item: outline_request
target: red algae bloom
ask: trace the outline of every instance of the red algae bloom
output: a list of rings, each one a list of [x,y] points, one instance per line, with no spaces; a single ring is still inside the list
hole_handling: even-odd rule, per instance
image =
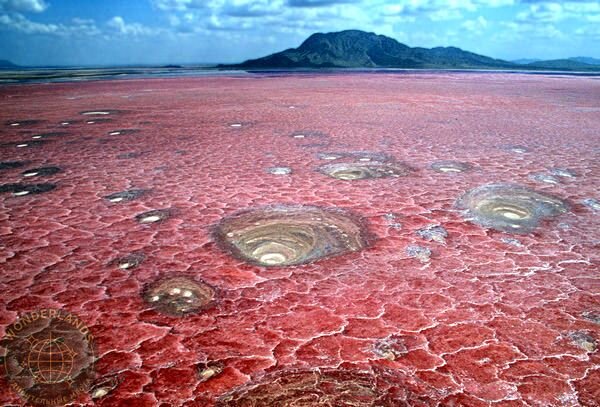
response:
[[[221,247],[235,257],[253,264],[263,266],[292,266],[312,262],[323,258],[361,250],[368,245],[370,238],[365,226],[361,220],[342,210],[308,206],[278,205],[280,206],[263,207],[246,210],[225,218],[215,227],[214,238]]]
[[[466,218],[482,226],[511,233],[527,233],[536,228],[543,219],[552,217],[564,213],[568,210],[567,204],[562,200],[556,197],[538,192],[522,186],[510,184],[487,184],[471,190],[458,199],[456,204],[458,208],[464,209]]]
[[[213,304],[216,294],[215,289],[201,281],[197,281],[184,277],[175,277],[159,280],[153,283],[146,288],[143,295],[144,300],[154,308],[161,313],[172,316],[180,316],[191,313],[196,313],[211,306]]]

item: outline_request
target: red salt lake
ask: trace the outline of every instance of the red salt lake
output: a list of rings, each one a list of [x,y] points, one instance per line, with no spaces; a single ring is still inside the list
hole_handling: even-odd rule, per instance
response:
[[[289,75],[129,80],[1,86],[0,162],[23,162],[5,165],[0,174],[4,192],[0,195],[0,335],[25,312],[49,308],[65,310],[80,317],[95,338],[96,374],[92,388],[76,400],[83,405],[162,406],[600,406],[600,202],[600,82],[599,78],[481,73]],[[505,223],[536,221],[515,233],[474,218],[456,203],[468,191],[488,184],[517,185],[558,201],[549,215],[536,218],[538,208],[514,208],[500,198]],[[4,378],[0,385],[0,405],[19,405],[24,402]],[[279,216],[300,212],[291,231],[281,231]],[[264,242],[264,229],[280,237],[280,243]]]

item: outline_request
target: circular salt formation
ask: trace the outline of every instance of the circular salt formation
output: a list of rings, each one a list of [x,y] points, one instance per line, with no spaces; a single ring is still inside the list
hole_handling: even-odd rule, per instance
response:
[[[173,316],[179,316],[190,313],[196,313],[212,305],[216,294],[215,289],[201,281],[197,281],[184,277],[173,277],[159,280],[151,284],[144,290],[143,297],[145,301],[158,311],[165,314]]]
[[[442,173],[458,173],[467,171],[471,169],[472,167],[470,164],[462,162],[454,161],[436,161],[431,164],[431,167],[434,171]]]
[[[5,192],[12,192],[14,196],[22,196],[35,194],[39,194],[43,193],[48,192],[56,188],[56,184],[45,183],[40,184],[6,184],[0,185],[0,193]]]
[[[251,407],[279,407],[283,406],[304,407],[325,406],[330,407],[347,406],[362,407],[385,406],[393,406],[402,407],[420,405],[434,405],[426,394],[418,395],[409,386],[414,387],[403,375],[396,373],[363,371],[340,369],[322,369],[298,369],[280,370],[265,375],[254,381],[239,387],[219,398],[216,403],[216,407]],[[418,390],[426,391],[427,387],[422,385]]]
[[[159,210],[153,210],[149,211],[136,215],[135,219],[140,223],[144,224],[153,223],[159,222],[168,219],[170,216],[170,211],[167,209],[161,209]]]
[[[54,175],[62,171],[59,167],[51,166],[47,167],[43,167],[32,169],[22,172],[23,177],[45,176],[49,176]]]
[[[555,185],[560,183],[560,182],[555,176],[547,174],[539,173],[535,174],[533,174],[529,175],[529,178],[537,182],[544,183],[552,184]]]
[[[319,131],[309,130],[299,130],[301,131],[296,131],[292,132],[290,136],[293,138],[297,139],[312,138],[320,138],[327,137],[327,134],[323,132]]]
[[[410,172],[409,168],[403,165],[395,163],[357,162],[359,163],[339,163],[323,165],[318,168],[320,172],[328,176],[341,180],[351,181],[355,180],[405,176]]]
[[[3,146],[20,148],[33,147],[38,147],[42,145],[47,143],[47,140],[30,140],[32,141],[14,142],[10,142],[2,144]]]
[[[139,129],[119,129],[117,130],[116,130],[108,132],[108,135],[112,136],[123,135],[131,134],[139,132]]]
[[[111,264],[116,266],[120,269],[124,270],[136,268],[140,264],[144,261],[145,257],[144,253],[138,252],[134,252],[122,257],[116,259],[111,262]]]
[[[34,134],[31,139],[44,139],[48,138],[61,137],[69,135],[69,133],[65,132],[49,132],[45,133],[42,133]]]
[[[121,113],[121,111],[117,110],[105,109],[107,110],[101,109],[103,110],[94,110],[84,111],[80,112],[81,115],[88,116],[100,116],[98,117],[106,116],[114,114]]]
[[[288,167],[271,167],[267,169],[267,172],[274,175],[289,175],[292,173],[292,169]]]
[[[509,145],[504,147],[504,149],[508,151],[520,154],[524,154],[529,152],[529,150],[527,147],[520,145]]]
[[[112,121],[112,119],[108,118],[94,118],[94,119],[86,121],[86,124],[90,124],[105,123]]]
[[[319,159],[331,161],[341,159],[348,159],[353,161],[370,162],[388,162],[392,161],[392,157],[386,154],[378,152],[362,151],[356,151],[352,152],[328,152],[318,153],[317,156]]]
[[[368,245],[370,238],[364,224],[358,219],[343,211],[335,209],[325,209],[307,206],[283,206],[265,207],[243,211],[225,218],[218,224],[214,232],[214,238],[221,247],[235,257],[259,266],[292,266],[312,262],[322,258],[360,250]]]
[[[527,233],[536,228],[542,219],[558,215],[568,210],[566,203],[559,198],[537,192],[528,188],[516,185],[506,184],[489,184],[471,190],[458,199],[456,204],[460,209],[465,209],[467,218],[483,226],[502,231],[517,233]]]
[[[15,127],[20,127],[31,126],[36,125],[42,123],[42,120],[38,120],[32,119],[31,120],[27,120],[9,121],[4,123],[8,126]]]
[[[125,202],[133,200],[139,197],[148,191],[141,189],[132,189],[130,190],[122,191],[105,196],[104,198],[110,202],[114,203]]]
[[[23,161],[3,161],[1,162],[0,163],[0,170],[5,170],[18,168],[22,167],[27,163]]]

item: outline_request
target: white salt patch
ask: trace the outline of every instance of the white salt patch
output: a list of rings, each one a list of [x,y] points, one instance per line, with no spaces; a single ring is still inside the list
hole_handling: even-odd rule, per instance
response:
[[[107,395],[108,394],[108,390],[105,388],[97,388],[92,394],[92,398],[94,399],[101,398]]]
[[[173,294],[179,294],[181,293],[181,289],[179,288],[173,288],[170,293]]]
[[[282,254],[278,253],[267,253],[260,257],[260,260],[262,263],[271,265],[280,264],[286,261],[286,257]]]
[[[125,198],[121,197],[117,197],[109,199],[110,202],[119,202],[123,200]]]
[[[511,212],[506,211],[501,214],[506,218],[513,220],[521,219],[521,216],[512,212]]]
[[[144,223],[152,223],[161,220],[161,217],[157,215],[151,215],[153,216],[148,216],[141,219],[141,222]]]
[[[193,293],[191,290],[185,290],[182,295],[185,297],[192,297]]]
[[[441,167],[440,170],[441,171],[445,173],[448,172],[461,172],[461,170],[457,168],[449,167]]]
[[[155,302],[159,300],[160,300],[160,296],[156,295],[157,296],[153,296],[151,299],[151,301]]]
[[[273,167],[268,169],[268,172],[275,175],[287,175],[291,174],[292,171],[291,168],[287,167]]]
[[[87,112],[81,113],[84,115],[108,115],[111,113],[107,111],[89,111],[91,112]]]

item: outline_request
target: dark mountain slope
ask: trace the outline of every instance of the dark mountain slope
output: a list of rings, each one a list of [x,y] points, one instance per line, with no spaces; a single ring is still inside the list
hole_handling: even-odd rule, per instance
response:
[[[354,68],[377,68],[381,67],[400,68],[513,68],[518,66],[509,62],[495,59],[469,52],[453,47],[439,47],[431,49],[423,48],[412,48],[393,39],[382,35],[378,35],[357,30],[344,31],[323,34],[317,33],[312,35],[297,48],[290,49],[261,58],[249,60],[237,65],[224,65],[220,67],[249,68],[312,68],[331,67]]]

